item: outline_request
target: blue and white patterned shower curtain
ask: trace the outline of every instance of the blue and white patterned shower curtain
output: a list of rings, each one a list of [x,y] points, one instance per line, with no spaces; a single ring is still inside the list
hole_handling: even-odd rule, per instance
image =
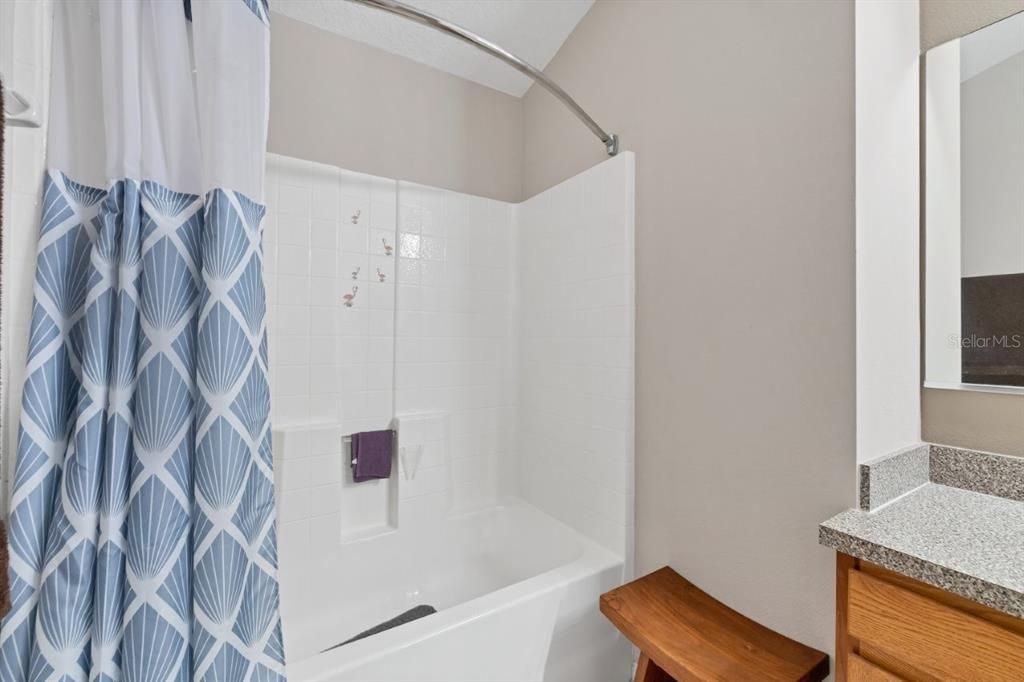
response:
[[[57,0],[48,176],[43,193],[33,311],[10,515],[12,610],[0,630],[0,678],[5,681],[284,680],[284,663],[278,593],[261,232],[263,155],[266,126],[268,24],[266,8],[259,0],[192,0],[187,18],[181,0]]]

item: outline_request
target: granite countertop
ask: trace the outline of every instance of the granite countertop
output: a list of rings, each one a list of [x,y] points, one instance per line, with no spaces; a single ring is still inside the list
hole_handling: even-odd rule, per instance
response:
[[[1024,460],[979,452],[976,459],[967,451],[924,445],[923,454],[921,448],[861,466],[861,508],[843,512],[819,525],[819,543],[1018,617],[1024,618],[1024,502],[1017,493],[1019,486],[1007,486],[1007,477],[1024,482]],[[879,504],[868,499],[869,488],[885,492],[886,498]],[[1009,497],[983,492],[988,490],[1009,491]],[[888,476],[894,471],[904,479],[897,481]],[[928,460],[922,469],[920,458]]]

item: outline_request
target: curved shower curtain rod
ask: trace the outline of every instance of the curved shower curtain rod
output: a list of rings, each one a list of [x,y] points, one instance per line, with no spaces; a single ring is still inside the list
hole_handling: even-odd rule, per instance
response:
[[[615,156],[618,152],[618,136],[607,132],[564,90],[542,72],[520,58],[497,45],[455,24],[396,0],[347,0],[351,2],[386,11],[430,27],[464,41],[501,60],[535,81],[545,88],[557,98],[598,137],[605,146],[608,155]]]

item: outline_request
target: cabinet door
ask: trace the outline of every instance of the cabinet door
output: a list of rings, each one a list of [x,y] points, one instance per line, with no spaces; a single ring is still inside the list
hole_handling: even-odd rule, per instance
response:
[[[925,679],[1013,681],[1024,679],[1024,636],[971,614],[858,570],[850,570],[848,586],[847,621],[848,634],[861,645],[860,653],[865,654],[865,649],[877,650],[922,672]]]

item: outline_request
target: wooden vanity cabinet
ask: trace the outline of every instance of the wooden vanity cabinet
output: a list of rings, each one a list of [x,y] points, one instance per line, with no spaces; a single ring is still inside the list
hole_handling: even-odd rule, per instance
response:
[[[979,604],[864,561],[839,553],[837,557],[836,592],[836,678],[838,682],[873,682],[961,680],[973,682],[994,681],[1021,682],[1024,678],[1024,620]]]

